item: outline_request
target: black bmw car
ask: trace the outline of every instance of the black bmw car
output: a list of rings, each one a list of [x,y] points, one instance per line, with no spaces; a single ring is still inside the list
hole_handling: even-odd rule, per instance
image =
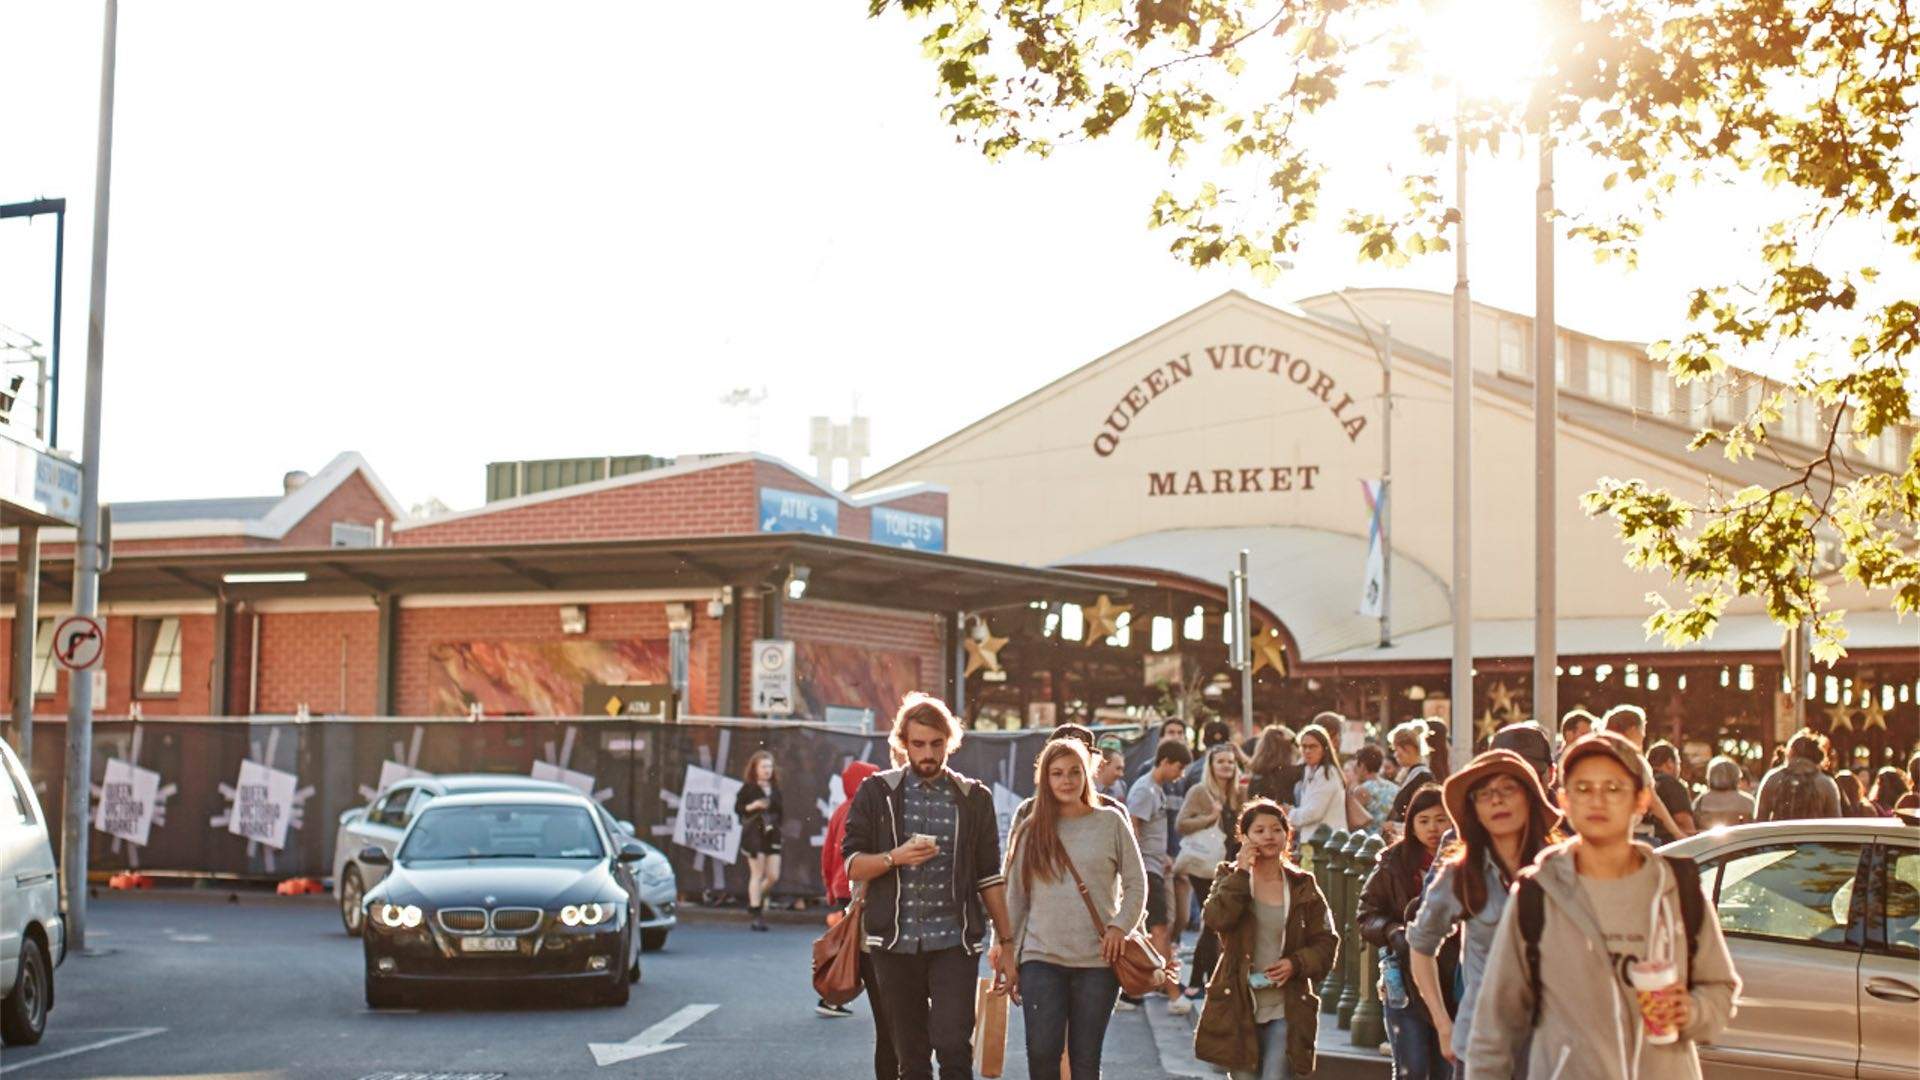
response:
[[[539,792],[495,792],[435,798],[410,824],[393,856],[371,846],[358,856],[370,866],[392,861],[387,877],[367,894],[364,923],[365,997],[370,1008],[400,1004],[408,989],[437,985],[538,982],[580,985],[605,1004],[625,1004],[631,983],[640,979],[639,890],[633,869],[646,854],[643,844],[608,832],[591,802],[575,794]]]

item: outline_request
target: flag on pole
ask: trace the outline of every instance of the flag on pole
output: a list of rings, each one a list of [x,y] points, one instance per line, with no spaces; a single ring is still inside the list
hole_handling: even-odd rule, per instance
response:
[[[1385,499],[1379,481],[1362,479],[1361,482],[1365,499],[1370,512],[1369,543],[1366,559],[1359,613],[1371,617],[1380,617],[1383,608],[1385,581],[1384,554],[1382,544],[1382,519]]]

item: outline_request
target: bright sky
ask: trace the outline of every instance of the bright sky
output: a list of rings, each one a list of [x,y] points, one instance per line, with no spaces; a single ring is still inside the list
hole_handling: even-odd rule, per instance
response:
[[[404,502],[481,503],[485,462],[530,457],[763,449],[807,469],[807,418],[872,416],[871,472],[1232,287],[1278,301],[1350,285],[1451,288],[1451,254],[1392,271],[1358,265],[1330,213],[1295,269],[1269,290],[1240,272],[1196,273],[1173,261],[1144,223],[1164,170],[1130,140],[1037,161],[988,164],[941,123],[915,25],[865,18],[866,0],[755,0],[718,11],[711,4],[126,0],[120,18],[107,325],[102,489],[107,500],[274,493],[286,469],[316,470],[341,449],[361,450]],[[11,0],[0,9],[0,40],[12,42],[0,87],[0,203],[53,195],[69,199],[63,445],[79,447],[102,5],[82,0]],[[1721,197],[1651,237],[1636,275],[1562,254],[1560,322],[1607,337],[1654,339],[1678,329],[1685,291],[1754,217],[1752,202]],[[1515,154],[1475,162],[1470,212],[1475,299],[1524,312],[1532,309],[1532,162]],[[0,323],[49,337],[52,222],[0,224]],[[1379,147],[1400,148],[1398,131],[1358,129],[1337,154],[1343,192],[1388,183]],[[719,401],[733,387],[766,388],[757,418]]]

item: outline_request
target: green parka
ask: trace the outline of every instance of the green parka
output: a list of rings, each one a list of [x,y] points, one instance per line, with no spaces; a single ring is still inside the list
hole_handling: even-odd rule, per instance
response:
[[[1255,916],[1249,874],[1224,862],[1217,869],[1203,912],[1204,927],[1221,935],[1221,957],[1210,979],[1195,1036],[1194,1053],[1198,1059],[1233,1070],[1258,1072],[1260,1055],[1250,981]],[[1283,947],[1284,957],[1293,961],[1294,973],[1282,987],[1289,1070],[1301,1078],[1313,1073],[1320,1000],[1313,987],[1330,971],[1338,956],[1339,942],[1327,904],[1311,874],[1283,862],[1282,872],[1289,890],[1290,902]]]

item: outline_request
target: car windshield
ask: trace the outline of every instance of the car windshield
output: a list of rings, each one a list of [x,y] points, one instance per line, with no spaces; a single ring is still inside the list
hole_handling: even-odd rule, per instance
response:
[[[589,812],[578,807],[551,805],[472,805],[426,809],[410,831],[398,857],[407,861],[533,858],[574,859],[598,859],[605,852]]]

